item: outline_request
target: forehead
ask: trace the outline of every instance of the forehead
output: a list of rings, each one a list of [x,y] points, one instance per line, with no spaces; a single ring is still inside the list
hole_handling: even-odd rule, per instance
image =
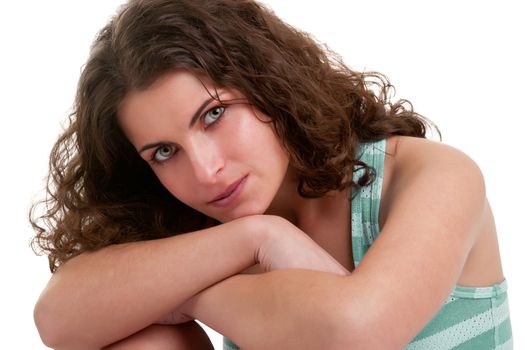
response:
[[[184,71],[175,71],[163,75],[147,88],[142,90],[137,90],[129,92],[120,103],[117,114],[119,124],[128,138],[133,144],[141,130],[156,131],[156,126],[163,127],[167,122],[167,118],[171,118],[170,123],[188,121],[201,103],[215,93],[215,89],[211,82]]]
[[[162,102],[167,102],[167,98],[174,99],[184,101],[194,96],[209,95],[214,94],[216,89],[210,80],[185,71],[173,71],[165,74],[158,78],[149,86],[145,89],[135,90],[130,91],[124,98],[119,106],[119,115],[125,115],[135,109],[145,101],[154,102],[159,102],[150,107],[158,106]]]

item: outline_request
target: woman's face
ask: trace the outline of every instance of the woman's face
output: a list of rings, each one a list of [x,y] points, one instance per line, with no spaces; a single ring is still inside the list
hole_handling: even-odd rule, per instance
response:
[[[276,136],[270,123],[262,122],[270,119],[246,103],[243,95],[234,89],[217,89],[187,72],[177,71],[163,76],[147,89],[142,91],[132,92],[126,96],[119,108],[119,122],[125,134],[141,156],[151,167],[163,185],[178,199],[193,208],[220,221],[225,222],[244,216],[264,213],[273,200],[287,172],[289,157]]]

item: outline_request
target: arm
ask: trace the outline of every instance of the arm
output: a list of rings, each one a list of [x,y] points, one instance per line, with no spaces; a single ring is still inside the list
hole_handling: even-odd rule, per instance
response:
[[[399,145],[397,169],[390,185],[393,190],[384,200],[390,209],[380,235],[358,267],[350,276],[342,277],[313,271],[285,270],[254,276],[234,276],[203,291],[184,306],[184,311],[228,336],[242,347],[253,349],[276,348],[298,349],[309,348],[341,349],[346,348],[403,348],[435,314],[454,286],[483,222],[486,200],[483,180],[478,168],[473,162],[459,152],[445,146],[419,140],[409,140]]]
[[[163,239],[111,246],[92,253],[85,253],[70,260],[55,272],[41,296],[35,308],[35,321],[45,344],[58,349],[96,349],[126,337],[147,326],[203,289],[254,264],[255,250],[261,238],[258,217],[250,217],[204,230]]]
[[[191,315],[232,340],[243,349],[288,349],[292,350],[317,349],[348,349],[346,342],[349,336],[342,337],[350,328],[343,328],[344,323],[354,315],[344,312],[348,295],[344,292],[347,280],[354,276],[345,277],[330,273],[299,269],[284,269],[256,275],[235,275],[205,290],[187,302],[182,308],[184,312]]]
[[[340,264],[299,229],[286,220],[275,216],[259,215],[244,218],[212,228],[165,239],[112,246],[93,253],[84,254],[68,262],[55,273],[36,306],[35,317],[40,332],[46,344],[56,348],[93,349],[123,339],[155,322],[181,323],[184,317],[179,308],[185,301],[204,289],[257,263],[267,270],[287,268],[306,268],[343,275],[348,273]]]

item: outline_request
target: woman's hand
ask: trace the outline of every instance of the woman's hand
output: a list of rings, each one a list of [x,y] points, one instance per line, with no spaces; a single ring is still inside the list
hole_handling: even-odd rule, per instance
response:
[[[281,269],[293,268],[306,269],[343,275],[348,275],[351,273],[345,268],[335,259],[315,242],[304,232],[288,221],[278,216],[265,215],[261,217],[264,223],[264,238],[256,253],[256,259],[265,272]]]
[[[243,219],[248,221],[250,227],[252,227],[259,243],[254,253],[255,259],[255,263],[259,264],[258,272],[267,272],[282,269],[305,269],[331,273],[342,275],[348,275],[351,273],[345,268],[335,259],[315,242],[304,232],[288,221],[278,216],[266,215],[260,215],[256,216],[250,216]],[[184,313],[187,307],[186,303],[156,322],[157,324],[174,325],[184,323],[194,319]]]

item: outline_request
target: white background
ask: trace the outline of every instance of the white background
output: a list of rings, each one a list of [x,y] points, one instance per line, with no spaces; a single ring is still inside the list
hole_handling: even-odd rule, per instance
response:
[[[522,218],[525,214],[527,191],[525,183],[525,101],[527,76],[525,47],[527,29],[526,12],[520,1],[376,1],[291,1],[267,0],[275,12],[290,23],[313,34],[343,56],[350,66],[359,70],[376,70],[387,74],[397,88],[398,96],[412,100],[417,111],[434,121],[441,128],[444,142],[459,148],[476,160],[486,177],[488,196],[493,207],[499,232],[502,259],[509,285],[509,294],[516,349],[527,349],[527,340],[522,329],[527,322],[525,266],[525,226]],[[78,76],[94,36],[123,0],[62,0],[48,1],[3,1],[0,6],[0,157],[2,164],[0,173],[2,240],[0,318],[0,348],[19,349],[43,349],[32,319],[32,307],[50,275],[46,258],[34,256],[28,245],[33,233],[27,221],[27,211],[32,200],[38,197],[46,172],[49,151],[71,106]],[[220,343],[219,337],[214,336],[215,345]]]

